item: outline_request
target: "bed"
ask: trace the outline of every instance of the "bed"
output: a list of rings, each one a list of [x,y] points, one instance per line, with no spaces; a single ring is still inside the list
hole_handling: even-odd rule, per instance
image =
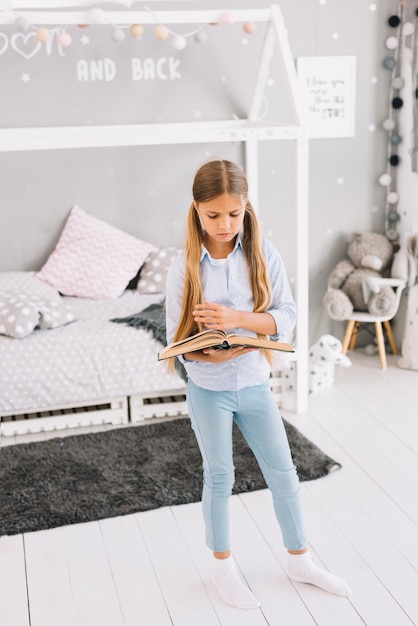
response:
[[[57,244],[40,271],[0,271],[0,402],[1,432],[3,436],[108,423],[123,424],[185,413],[185,380],[179,373],[168,371],[165,363],[157,361],[157,353],[163,344],[149,324],[147,329],[115,321],[146,311],[153,304],[159,303],[160,321],[164,325],[163,303],[166,273],[172,258],[180,251],[174,248],[159,248],[118,229],[74,206],[70,212]]]
[[[39,421],[36,414],[44,413],[43,417],[64,408],[77,408],[78,417],[49,420],[50,428],[109,421],[119,423],[128,422],[128,397],[136,404],[136,419],[140,419],[141,406],[157,392],[160,397],[168,391],[180,395],[184,389],[184,382],[177,373],[168,373],[164,363],[157,361],[158,343],[149,331],[111,322],[113,318],[128,316],[143,310],[152,303],[161,301],[161,295],[143,295],[127,289],[118,299],[98,301],[82,298],[62,297],[63,302],[74,315],[76,321],[51,329],[37,329],[23,339],[0,336],[0,360],[1,364],[0,396],[3,434],[14,434],[40,428],[47,428],[48,420]],[[81,407],[96,407],[107,404],[117,409],[117,416],[110,413],[94,416],[81,416]],[[148,408],[143,417],[152,415],[152,411]]]
[[[164,294],[160,291],[153,293],[140,293],[137,288],[126,288],[118,298],[101,300],[61,295],[55,288],[39,280],[37,272],[0,272],[0,401],[1,435],[6,438],[45,431],[58,431],[108,424],[116,426],[187,415],[185,375],[181,365],[174,371],[169,371],[165,361],[158,361],[157,353],[165,343],[162,338],[165,334],[164,313]],[[287,358],[279,356],[271,378],[271,387],[280,406],[284,400],[289,363]],[[20,319],[12,308],[13,303],[21,313],[31,308],[37,311],[30,325],[26,324],[22,335]],[[166,259],[170,256],[164,249],[150,255],[150,262],[162,254]],[[146,273],[147,262],[140,271]],[[57,315],[48,315],[52,309]]]
[[[63,302],[74,315],[74,321],[51,329],[36,329],[23,339],[0,335],[0,360],[1,364],[0,399],[1,431],[4,436],[106,423],[117,424],[140,421],[149,418],[180,414],[184,412],[184,380],[176,373],[168,372],[164,363],[157,360],[157,354],[160,344],[149,331],[109,321],[114,318],[132,315],[161,300],[162,295],[144,295],[127,289],[118,299],[98,301],[83,298],[61,297]]]
[[[36,328],[23,338],[0,335],[0,401],[1,433],[3,437],[105,424],[120,425],[169,418],[186,414],[185,382],[180,373],[167,371],[166,363],[157,359],[157,353],[163,344],[156,339],[153,332],[110,320],[129,318],[157,303],[162,304],[163,293],[142,294],[133,289],[126,289],[119,298],[108,300],[101,300],[55,295],[55,300],[73,316],[73,320],[50,328]],[[35,272],[0,272],[0,284],[20,284],[19,292],[33,302],[36,292],[41,301],[45,301],[45,286],[40,284]],[[277,370],[270,380],[278,402],[281,394],[281,371]],[[13,287],[9,287],[8,293],[13,293]],[[47,285],[49,299],[52,294]]]

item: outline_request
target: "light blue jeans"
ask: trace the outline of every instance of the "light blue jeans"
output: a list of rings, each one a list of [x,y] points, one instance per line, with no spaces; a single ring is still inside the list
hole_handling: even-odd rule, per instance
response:
[[[243,389],[239,391],[210,391],[197,386],[189,378],[187,398],[190,420],[201,452],[203,464],[203,482],[202,503],[206,532],[206,543],[211,550],[222,552],[230,549],[229,520],[229,499],[235,479],[233,459],[232,429],[234,420],[255,455],[268,487],[272,493],[275,513],[280,526],[285,547],[290,550],[301,550],[307,546],[300,496],[299,480],[292,459],[282,419],[268,383]]]

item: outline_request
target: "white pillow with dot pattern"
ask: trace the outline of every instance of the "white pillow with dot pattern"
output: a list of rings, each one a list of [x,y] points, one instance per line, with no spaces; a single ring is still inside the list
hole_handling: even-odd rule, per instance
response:
[[[172,247],[166,247],[153,252],[148,256],[141,270],[136,289],[139,293],[145,294],[154,293],[165,293],[166,280],[168,269],[172,261],[182,250]]]
[[[6,294],[18,292],[27,296],[36,296],[45,300],[53,300],[60,301],[61,297],[57,289],[54,287],[40,280],[36,276],[37,272],[33,271],[0,271],[0,293]]]
[[[24,338],[32,332],[38,323],[39,319],[39,312],[37,306],[20,297],[19,294],[7,293],[9,294],[0,294],[0,333],[14,338]]]
[[[17,339],[23,339],[33,332],[35,328],[46,329],[55,328],[70,323],[76,319],[68,307],[59,300],[46,300],[33,295],[29,295],[17,291],[8,293],[0,293],[0,333],[7,336]]]

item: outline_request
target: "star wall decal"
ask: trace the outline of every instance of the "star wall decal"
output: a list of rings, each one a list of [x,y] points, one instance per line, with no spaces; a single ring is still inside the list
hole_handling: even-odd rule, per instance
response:
[[[80,40],[82,45],[89,45],[90,43],[90,37],[87,35],[83,35]]]
[[[375,12],[377,9],[377,5],[376,3],[372,3],[369,5],[369,9],[371,12]]]
[[[30,74],[26,73],[22,73],[21,78],[21,79],[26,85],[31,79]]]

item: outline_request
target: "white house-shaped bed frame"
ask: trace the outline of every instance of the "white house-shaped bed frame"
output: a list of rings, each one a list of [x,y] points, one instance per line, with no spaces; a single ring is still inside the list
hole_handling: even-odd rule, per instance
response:
[[[245,145],[245,167],[254,204],[258,207],[258,142],[263,141],[294,141],[296,145],[295,179],[296,189],[296,221],[297,225],[296,244],[297,264],[295,297],[298,308],[298,321],[296,331],[296,413],[306,413],[308,406],[308,137],[302,122],[302,110],[298,90],[297,76],[281,12],[278,4],[266,9],[233,10],[236,22],[263,22],[268,24],[257,80],[248,116],[244,119],[219,121],[199,121],[176,123],[82,126],[6,128],[0,130],[0,151],[14,151],[104,147],[207,143],[239,141]],[[0,11],[0,24],[13,24],[18,15],[26,18],[30,24],[42,26],[98,23],[92,21],[86,3],[79,0],[13,0],[13,10]],[[215,23],[220,20],[224,10],[122,11],[106,11],[107,24],[202,24]],[[261,121],[262,102],[270,65],[274,55],[279,55],[285,71],[281,81],[290,96],[293,115],[295,122],[291,125]]]

